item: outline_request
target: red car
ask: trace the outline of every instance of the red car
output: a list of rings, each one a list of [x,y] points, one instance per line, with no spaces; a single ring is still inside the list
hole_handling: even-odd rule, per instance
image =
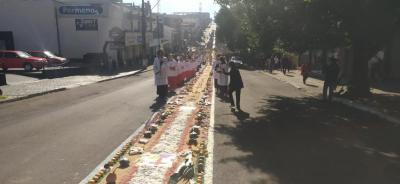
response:
[[[62,57],[57,56],[52,53],[49,51],[28,51],[29,54],[35,57],[44,58],[48,61],[48,65],[46,66],[61,66],[66,64],[67,63],[67,59]]]
[[[39,70],[43,68],[47,65],[47,60],[43,58],[35,57],[32,56],[25,52],[21,51],[7,50],[3,50],[5,51],[0,51],[0,62],[3,69],[4,70],[6,70],[10,68],[22,68],[26,71],[32,71],[33,67]]]

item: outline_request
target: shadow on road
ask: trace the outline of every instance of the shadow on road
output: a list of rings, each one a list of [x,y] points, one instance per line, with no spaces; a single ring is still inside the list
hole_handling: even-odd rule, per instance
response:
[[[262,106],[259,110],[261,116],[254,118],[240,119],[235,123],[237,127],[221,124],[216,126],[216,132],[230,136],[233,144],[237,149],[250,154],[244,156],[225,158],[221,162],[236,162],[251,170],[260,170],[268,175],[276,177],[277,181],[272,183],[287,184],[374,184],[380,183],[385,184],[400,183],[400,128],[371,116],[337,104],[327,104],[311,98],[291,98],[275,96],[264,101]],[[263,180],[256,180],[252,183],[270,183]]]
[[[163,100],[159,98],[157,98],[153,101],[156,101],[148,108],[150,108],[152,112],[156,112],[162,108],[166,104],[166,100]]]

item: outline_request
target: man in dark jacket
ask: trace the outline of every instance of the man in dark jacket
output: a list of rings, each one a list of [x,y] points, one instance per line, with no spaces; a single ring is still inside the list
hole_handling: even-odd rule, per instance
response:
[[[239,71],[234,62],[229,62],[230,70],[227,74],[229,74],[230,79],[229,86],[229,97],[232,109],[235,105],[235,103],[233,99],[233,92],[235,92],[236,98],[236,107],[238,111],[241,111],[240,105],[240,101],[241,89],[244,87],[241,75]]]
[[[323,89],[323,99],[325,100],[328,98],[330,102],[331,101],[334,90],[337,84],[339,72],[340,71],[339,67],[337,63],[337,59],[332,57],[329,61],[327,65],[324,69],[325,79]]]

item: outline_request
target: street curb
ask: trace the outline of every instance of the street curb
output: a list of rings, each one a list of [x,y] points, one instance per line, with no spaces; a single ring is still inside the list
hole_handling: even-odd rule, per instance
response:
[[[353,101],[346,99],[335,97],[334,96],[333,101],[334,101],[348,106],[359,110],[362,111],[378,116],[380,118],[392,123],[400,125],[400,119],[399,119],[395,117],[384,113],[374,108],[369,107]]]
[[[25,96],[14,98],[7,100],[0,101],[0,104],[2,104],[14,102],[31,98],[48,94],[53,93],[64,91],[68,90],[66,89],[72,89],[76,87],[69,88],[65,87],[64,87],[56,89],[32,94]],[[120,76],[112,78],[102,80],[92,83],[92,84],[96,83],[100,83],[114,80],[127,77],[133,76],[139,73],[146,72],[147,68],[145,68],[137,71],[131,74]],[[150,71],[149,69],[148,71]],[[88,85],[90,85],[89,83]],[[84,84],[83,86],[85,86]]]
[[[136,74],[146,72],[151,70],[147,70],[147,68],[143,69],[141,69],[133,73],[126,75],[124,75],[116,77],[111,78],[98,81],[95,83],[100,83],[114,80],[128,77],[138,75]]]
[[[13,102],[27,99],[39,96],[42,96],[47,94],[59,92],[67,90],[69,88],[62,87],[64,88],[60,88],[52,90],[42,92],[38,93],[32,94],[25,96],[14,98],[8,100],[0,101],[0,104],[10,103]]]
[[[340,103],[349,107],[378,116],[378,117],[394,124],[396,124],[400,125],[400,119],[396,117],[383,113],[385,112],[380,111],[375,108],[369,107],[353,101],[346,99],[335,97],[333,99],[334,102]],[[303,91],[306,93],[308,93],[307,95],[311,97],[315,97],[316,96],[309,95],[309,92],[306,90],[292,83],[281,79],[275,76],[268,73],[262,71],[262,73],[264,73],[269,76],[273,78],[291,85],[298,89]]]

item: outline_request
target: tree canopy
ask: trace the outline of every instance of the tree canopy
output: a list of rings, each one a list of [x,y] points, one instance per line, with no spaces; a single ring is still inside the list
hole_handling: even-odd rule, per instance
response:
[[[369,93],[368,72],[367,60],[371,57],[380,49],[384,47],[392,37],[395,26],[399,23],[400,15],[400,0],[216,0],[222,7],[216,18],[219,33],[233,50],[244,46],[239,43],[248,43],[245,45],[259,52],[266,52],[271,50],[276,42],[279,41],[285,50],[297,53],[303,53],[304,51],[316,49],[351,48],[354,54],[354,58],[351,84],[349,89],[353,94],[364,95]],[[238,35],[241,35],[247,42],[239,41]]]

